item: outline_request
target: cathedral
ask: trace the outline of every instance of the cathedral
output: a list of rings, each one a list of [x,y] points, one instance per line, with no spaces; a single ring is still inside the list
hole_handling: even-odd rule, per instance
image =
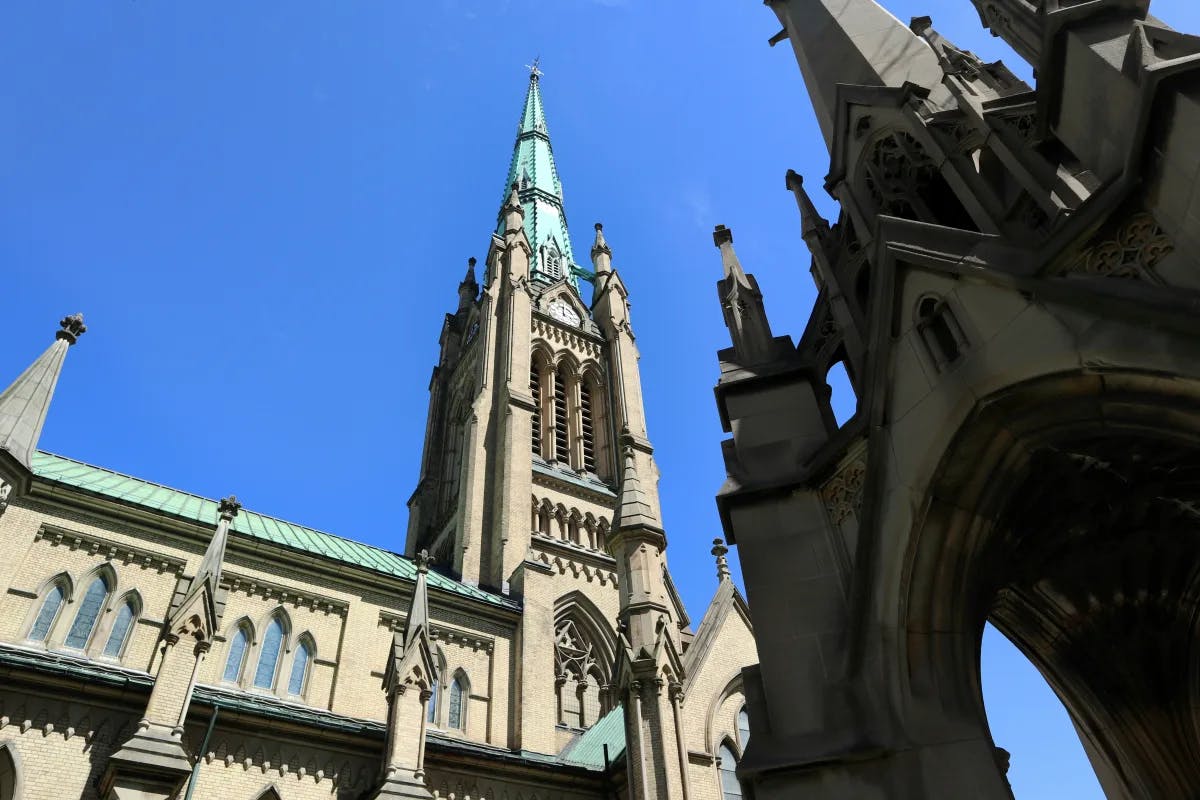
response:
[[[481,270],[471,258],[442,327],[417,485],[411,497],[403,555],[242,507],[234,497],[215,500],[38,449],[38,440],[67,354],[87,331],[81,315],[66,316],[49,347],[0,396],[0,800],[269,800],[409,798],[468,800],[734,799],[743,796],[736,770],[750,735],[741,670],[757,660],[747,604],[732,582],[721,541],[714,542],[717,592],[698,625],[688,619],[667,567],[654,452],[644,414],[637,351],[627,298],[637,276],[622,276],[598,223],[586,266],[573,249],[535,65],[532,71],[497,220]]]

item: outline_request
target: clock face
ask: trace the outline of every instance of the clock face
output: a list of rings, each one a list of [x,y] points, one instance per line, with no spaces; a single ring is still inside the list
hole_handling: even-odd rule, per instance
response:
[[[581,318],[575,309],[567,302],[561,299],[556,299],[549,305],[548,312],[551,317],[569,325],[577,326],[581,323]]]

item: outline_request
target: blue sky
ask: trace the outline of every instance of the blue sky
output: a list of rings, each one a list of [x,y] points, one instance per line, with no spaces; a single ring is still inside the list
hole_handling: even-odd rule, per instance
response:
[[[631,288],[651,436],[657,448],[671,563],[690,611],[698,619],[716,583],[708,542],[720,532],[712,497],[723,479],[720,428],[712,398],[717,349],[728,343],[713,287],[721,268],[709,234],[717,222],[731,226],[742,261],[760,280],[776,332],[800,335],[814,296],[795,209],[782,177],[792,167],[819,186],[829,164],[789,48],[765,46],[779,25],[759,2],[444,0],[437,2],[178,4],[146,2],[13,4],[4,11],[7,44],[0,54],[0,93],[6,112],[0,131],[0,259],[7,279],[0,297],[0,381],[10,380],[47,344],[61,315],[82,309],[92,330],[72,352],[42,441],[46,449],[217,498],[234,491],[253,509],[387,547],[402,549],[406,500],[414,485],[439,328],[469,256],[483,257],[498,208],[530,60],[541,55],[545,100],[576,250],[585,254],[593,221],[603,221],[617,267]],[[1021,799],[1100,796],[1064,713],[1039,677],[1001,637],[990,632],[984,642],[984,682],[996,741],[1013,751],[1012,781]],[[939,31],[987,59],[1019,60],[981,29],[968,0],[892,0],[898,18],[930,13]],[[1182,30],[1200,30],[1200,13],[1186,0],[1157,0],[1154,12]]]

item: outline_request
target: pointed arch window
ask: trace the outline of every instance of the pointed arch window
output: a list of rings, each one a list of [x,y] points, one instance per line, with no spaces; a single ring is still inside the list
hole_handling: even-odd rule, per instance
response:
[[[531,360],[530,377],[530,390],[535,410],[532,420],[531,429],[532,437],[531,444],[533,456],[542,457],[542,426],[541,403],[541,378],[539,365],[536,358]]]
[[[608,710],[603,692],[607,682],[601,668],[601,658],[591,638],[573,618],[567,617],[559,622],[556,629],[555,653],[556,663],[555,681],[557,696],[558,724],[577,729],[586,728],[598,721]]]
[[[36,642],[43,642],[47,639],[55,621],[66,599],[66,591],[64,583],[60,581],[55,583],[46,594],[41,607],[30,630],[28,638]]]
[[[0,745],[0,800],[16,800],[16,793],[18,782],[18,772],[12,749],[7,745]]]
[[[553,392],[553,460],[568,464],[570,460],[568,434],[567,398],[565,370],[561,367],[554,372],[552,388]]]
[[[426,719],[427,723],[437,725],[437,718],[440,681],[436,676],[432,682],[430,695],[427,706],[427,712]]]
[[[951,364],[958,360],[966,346],[966,338],[952,310],[945,300],[932,296],[926,296],[919,301],[917,312],[917,329],[927,352],[939,371],[945,369]]]
[[[104,656],[115,658],[121,657],[129,639],[133,623],[138,613],[138,609],[134,598],[128,597],[120,606],[108,635],[102,652]]]
[[[65,645],[70,648],[85,649],[96,627],[99,617],[109,593],[110,589],[105,577],[98,575],[90,583],[80,603],[79,608],[65,640]]]
[[[288,682],[287,690],[289,695],[298,696],[303,695],[307,685],[311,662],[313,657],[314,647],[311,641],[307,636],[302,636],[294,654]]]
[[[552,240],[545,248],[543,254],[543,271],[549,278],[554,279],[561,277],[563,272],[562,265],[562,259],[558,249],[555,243]]]
[[[247,625],[243,624],[238,626],[229,648],[224,672],[222,678],[226,682],[236,683],[240,680],[250,641],[250,632]]]
[[[737,718],[737,730],[738,742],[740,749],[744,752],[749,740],[750,734],[750,728],[748,714],[744,706],[738,713]]]
[[[463,729],[465,725],[467,690],[465,677],[460,673],[453,680],[449,688],[447,724],[450,729]]]
[[[286,631],[282,622],[278,616],[271,620],[263,636],[253,683],[256,688],[269,689],[274,688]]]
[[[732,750],[727,744],[722,744],[718,751],[719,761],[718,769],[722,796],[722,800],[741,800],[743,796],[742,788],[736,774],[737,759]]]

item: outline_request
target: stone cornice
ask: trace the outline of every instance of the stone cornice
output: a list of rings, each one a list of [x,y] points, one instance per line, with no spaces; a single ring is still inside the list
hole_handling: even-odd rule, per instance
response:
[[[593,334],[578,328],[570,327],[561,324],[539,311],[534,310],[532,315],[533,321],[533,332],[535,336],[540,336],[547,341],[565,345],[588,357],[594,358],[598,363],[602,360],[604,341],[599,335]]]
[[[309,591],[305,591],[259,578],[224,569],[222,575],[222,584],[232,592],[269,599],[277,599],[282,604],[345,617],[348,611],[349,603]]]
[[[443,642],[465,646],[477,651],[482,650],[490,654],[494,651],[495,641],[493,636],[466,630],[430,621],[430,639],[434,642]],[[380,624],[384,626],[391,632],[399,631],[406,620],[406,616],[382,609],[379,614]]]
[[[535,462],[533,466],[532,479],[534,485],[553,489],[557,491],[610,509],[617,496],[603,484],[598,484],[593,488],[581,482],[587,479],[557,473],[551,466],[539,464]]]
[[[616,585],[617,581],[614,559],[606,554],[584,548],[535,532],[531,538],[530,554],[526,559],[536,563],[540,563],[555,569],[561,574],[571,572],[576,577],[585,577],[588,581],[597,580],[603,585]]]
[[[138,547],[114,541],[95,534],[78,532],[57,526],[43,524],[35,535],[35,541],[44,540],[52,546],[65,546],[72,550],[84,550],[92,555],[102,555],[106,560],[122,562],[126,564],[136,564],[145,569],[154,569],[158,572],[182,575],[186,562],[181,559],[157,553]]]

